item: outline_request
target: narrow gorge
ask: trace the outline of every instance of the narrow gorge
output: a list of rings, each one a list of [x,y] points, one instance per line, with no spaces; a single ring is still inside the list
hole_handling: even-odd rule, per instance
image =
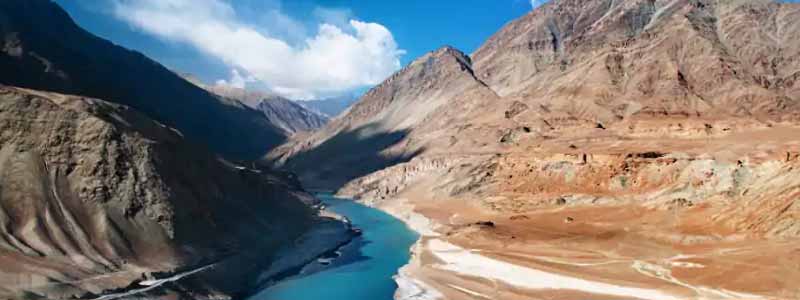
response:
[[[800,2],[773,0],[570,0],[458,3],[443,1],[352,2],[353,9],[319,1],[139,0],[114,1],[4,0],[0,2],[0,299],[339,300],[716,299],[800,299],[800,31]],[[493,33],[473,27],[506,22]]]

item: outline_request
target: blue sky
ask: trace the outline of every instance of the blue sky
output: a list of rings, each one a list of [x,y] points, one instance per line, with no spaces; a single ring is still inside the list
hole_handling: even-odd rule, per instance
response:
[[[444,45],[450,45],[469,53],[473,52],[489,37],[506,23],[527,13],[546,0],[415,0],[393,1],[365,0],[54,0],[70,13],[79,25],[100,36],[128,48],[138,50],[176,71],[192,74],[207,83],[272,91],[292,99],[317,99],[357,93],[377,84],[415,58]]]
[[[452,45],[468,53],[472,52],[504,24],[532,10],[531,0],[415,0],[393,1],[319,0],[54,0],[70,13],[77,23],[91,32],[125,47],[137,50],[175,70],[190,73],[209,83],[226,80],[222,83],[261,89],[270,89],[296,99],[328,97],[363,89],[379,82],[402,66],[427,52],[444,45]],[[233,31],[218,30],[204,23],[216,19],[218,27],[234,29],[250,29],[257,34],[252,40],[269,39],[251,46],[246,40],[229,38]],[[241,53],[242,48],[262,49],[271,54],[256,58],[260,53]],[[333,44],[340,45],[352,42],[352,47],[330,51],[324,47]],[[308,51],[308,39],[317,39],[318,51]],[[267,46],[271,39],[285,43],[276,50]],[[216,35],[227,44],[217,45],[207,39]],[[281,64],[281,60],[303,60],[305,63]],[[184,32],[173,32],[176,25],[188,25]],[[321,24],[331,24],[336,28],[327,28],[322,35]],[[333,55],[335,61],[325,63],[325,55]],[[342,69],[344,74],[330,74],[332,69]],[[304,78],[290,78],[301,72]],[[364,24],[351,24],[349,20],[356,20]],[[282,73],[274,68],[284,68],[286,72]],[[230,49],[219,49],[228,44]],[[198,32],[207,27],[208,32]]]

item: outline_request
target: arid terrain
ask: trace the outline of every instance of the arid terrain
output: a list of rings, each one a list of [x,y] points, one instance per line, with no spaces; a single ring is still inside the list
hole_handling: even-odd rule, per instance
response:
[[[413,262],[401,271],[399,299],[800,299],[800,205],[800,84],[800,5],[773,1],[657,0],[555,0],[506,25],[471,56],[447,46],[420,58],[364,96],[351,109],[312,135],[295,137],[266,157],[277,166],[296,171],[305,185],[332,190],[382,208],[403,219],[425,236],[417,245]]]
[[[345,221],[321,214],[316,200],[290,174],[272,171],[246,159],[256,158],[291,134],[279,121],[239,101],[215,95],[196,86],[144,55],[118,46],[79,28],[59,5],[49,0],[11,0],[0,2],[0,299],[115,299],[119,298],[222,299],[245,295],[262,285],[257,278],[265,270],[284,273],[349,240],[353,235]],[[303,239],[314,239],[313,248],[302,244],[304,250],[282,255]]]
[[[177,131],[124,106],[96,99],[8,87],[0,87],[0,185],[2,189],[0,196],[0,297],[60,299],[102,294],[131,286],[145,278],[159,278],[217,263],[214,275],[195,277],[203,288],[189,293],[204,296],[234,295],[249,287],[247,278],[269,262],[266,255],[290,243],[321,219],[309,205],[315,201],[293,181],[267,171],[243,167],[191,145]]]
[[[181,131],[191,142],[205,146],[218,153],[237,159],[256,159],[270,149],[282,143],[287,136],[259,112],[239,102],[220,98],[185,80],[172,71],[142,54],[122,47],[94,35],[78,26],[58,4],[48,0],[10,0],[0,2],[0,83],[11,86],[98,98],[131,107],[165,124]]]

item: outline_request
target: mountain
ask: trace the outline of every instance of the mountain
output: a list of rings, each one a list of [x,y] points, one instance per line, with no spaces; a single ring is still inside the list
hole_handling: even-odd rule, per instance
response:
[[[417,60],[366,94],[344,114],[309,136],[301,136],[273,151],[267,158],[277,165],[298,172],[305,183],[322,188],[334,188],[356,178],[398,163],[407,161],[431,145],[421,143],[429,141],[439,143],[445,148],[452,141],[435,137],[446,124],[444,122],[465,117],[461,112],[474,108],[475,99],[486,100],[496,98],[495,94],[474,76],[469,57],[450,47],[444,47]],[[426,140],[409,138],[409,133],[424,131],[432,139]],[[448,109],[452,106],[458,106],[459,111]]]
[[[302,101],[303,105],[311,109],[321,113],[331,118],[338,116],[346,110],[359,99],[348,95],[339,97],[323,99]]]
[[[264,169],[251,169],[223,159],[187,142],[179,131],[151,119],[129,107],[91,98],[1,86],[0,91],[0,249],[0,297],[14,299],[33,298],[60,299],[84,296],[127,287],[147,274],[188,270],[223,260],[238,260],[233,267],[218,266],[215,270],[230,280],[210,281],[195,293],[196,297],[206,291],[230,295],[241,292],[248,282],[243,276],[252,275],[278,247],[289,244],[315,222],[315,211],[307,206],[313,198],[292,181]]]
[[[765,0],[751,1],[608,1],[558,1],[511,23],[487,41],[473,56],[479,77],[502,96],[525,96],[546,99],[548,109],[561,111],[581,119],[607,122],[636,115],[655,114],[676,115],[772,116],[788,111],[796,111],[798,67],[797,23],[791,17],[796,15],[796,5]]]
[[[232,100],[241,102],[255,109],[260,112],[276,127],[284,131],[287,137],[299,132],[307,132],[315,130],[323,126],[327,123],[329,118],[324,115],[306,107],[300,103],[284,98],[280,96],[258,91],[251,91],[246,89],[218,85],[205,87],[205,88],[213,93]]]
[[[796,16],[799,5],[769,1],[655,1],[651,0],[601,1],[560,0],[552,2],[505,26],[470,57],[450,47],[445,47],[421,57],[364,96],[345,114],[310,136],[298,137],[271,152],[267,157],[278,166],[297,171],[308,183],[334,189],[353,179],[411,159],[416,156],[512,154],[529,149],[550,149],[556,152],[577,152],[605,140],[628,144],[630,140],[669,137],[703,138],[728,135],[754,127],[768,127],[781,122],[795,123],[800,115],[800,92],[795,83],[800,62],[794,58],[800,54]],[[337,158],[327,159],[333,153],[341,153]],[[570,145],[579,141],[586,146]]]
[[[34,89],[87,96],[104,99],[132,107],[155,119],[179,130],[193,142],[211,147],[215,151],[236,158],[256,158],[284,141],[286,136],[260,113],[237,102],[223,99],[195,86],[159,64],[139,53],[117,46],[78,27],[59,6],[48,0],[11,0],[0,3],[0,33],[2,48],[0,52],[0,83]]]
[[[352,108],[310,136],[297,136],[270,152],[266,159],[279,168],[295,171],[306,185],[337,191],[393,213],[427,235],[414,249],[416,258],[398,276],[412,298],[431,288],[448,298],[480,299],[479,295],[511,299],[548,298],[602,298],[614,289],[593,289],[581,284],[556,291],[504,277],[511,263],[519,274],[551,275],[599,284],[616,283],[615,287],[642,287],[660,292],[659,297],[633,293],[613,296],[650,299],[733,298],[796,298],[797,273],[779,268],[787,257],[796,262],[796,249],[784,242],[800,237],[800,206],[797,201],[800,131],[800,4],[765,0],[553,0],[503,27],[470,57],[448,46],[423,56],[363,96]],[[740,261],[759,261],[758,266],[741,266]]]
[[[328,117],[309,109],[297,102],[280,97],[271,97],[273,98],[263,99],[255,108],[263,113],[275,125],[290,134],[294,134],[300,132],[308,132],[316,130],[324,126],[329,121]]]

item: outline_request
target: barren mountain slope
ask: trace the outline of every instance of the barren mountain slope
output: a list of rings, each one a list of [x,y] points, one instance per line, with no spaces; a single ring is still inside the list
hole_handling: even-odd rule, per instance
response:
[[[303,106],[302,104],[277,96],[270,98],[264,99],[255,107],[264,114],[273,124],[291,134],[295,134],[301,132],[308,132],[316,130],[322,127],[328,122],[328,118]]]
[[[458,120],[467,116],[461,113],[474,109],[477,102],[489,103],[497,96],[474,77],[469,57],[451,47],[444,47],[418,59],[377,87],[372,89],[347,111],[318,131],[308,136],[299,136],[272,152],[268,157],[275,164],[298,172],[305,183],[315,187],[336,188],[350,180],[409,159],[427,148],[445,147],[453,142],[449,139],[429,138],[449,129],[455,130],[448,121]]]
[[[314,212],[302,202],[312,198],[295,184],[264,171],[239,167],[186,142],[178,131],[151,120],[130,108],[95,99],[0,86],[0,254],[0,298],[44,297],[50,299],[58,299],[124,287],[141,278],[143,273],[190,269],[231,256],[249,257],[237,272],[250,272],[263,261],[271,251],[293,239],[312,223]],[[234,272],[227,277],[241,286],[223,284],[216,287],[220,293],[235,293],[247,282]],[[215,285],[224,282],[211,282],[206,291],[214,291]]]
[[[500,94],[512,98],[519,97],[536,110],[545,110],[579,120],[609,122],[637,115],[682,115],[718,117],[732,115],[751,118],[772,117],[787,112],[796,112],[799,94],[796,84],[800,67],[800,26],[798,5],[768,1],[658,0],[594,1],[564,0],[548,4],[503,28],[474,54],[476,74]]]
[[[368,93],[353,108],[311,137],[299,137],[272,152],[269,158],[296,171],[311,184],[337,188],[341,180],[407,160],[415,156],[488,157],[529,153],[533,151],[579,155],[607,154],[691,152],[700,155],[727,147],[726,159],[745,158],[758,152],[722,144],[700,143],[699,139],[718,139],[725,143],[728,136],[753,130],[775,131],[777,126],[793,126],[800,115],[800,105],[792,77],[797,67],[796,29],[800,19],[791,17],[800,5],[762,1],[586,1],[564,0],[549,3],[502,29],[475,53],[474,65],[469,58],[448,47],[425,56]],[[371,163],[365,156],[377,152],[382,164]],[[774,61],[768,71],[758,61]],[[765,39],[763,43],[747,42],[755,38]]]
[[[262,114],[237,102],[220,98],[199,88],[140,53],[128,50],[93,35],[77,26],[63,10],[50,0],[5,0],[0,3],[0,83],[28,88],[95,97],[130,106],[157,120],[179,129],[193,142],[211,147],[215,151],[237,158],[250,159],[258,157],[285,140],[286,136],[277,128],[271,125]]]
[[[288,137],[299,132],[309,132],[320,128],[326,124],[329,119],[322,114],[312,110],[297,102],[276,95],[255,91],[250,91],[240,88],[220,86],[200,86],[218,95],[237,101],[239,101],[261,112],[274,126],[284,131]]]
[[[646,288],[663,293],[663,299],[712,299],[797,298],[800,275],[793,266],[800,264],[800,249],[791,242],[800,236],[798,161],[800,153],[800,95],[796,84],[800,46],[800,5],[770,1],[654,0],[554,0],[503,28],[473,55],[472,62],[462,55],[466,72],[437,72],[428,77],[409,76],[426,58],[417,61],[361,99],[351,110],[310,138],[299,137],[270,153],[270,158],[298,171],[302,179],[382,207],[429,235],[415,248],[416,258],[401,275],[426,284],[415,288],[435,288],[454,299],[607,298],[591,284]],[[466,252],[531,270],[529,274],[554,274],[586,280],[561,291],[521,284],[503,276],[509,268],[462,259],[446,260],[457,252],[442,242],[477,251]],[[371,165],[354,145],[371,145],[369,138],[399,132],[379,149],[380,157],[401,158]],[[348,142],[337,143],[330,137],[362,127],[374,123],[369,134],[353,134]],[[617,298],[648,298],[624,288]],[[354,180],[339,188],[343,174]],[[454,80],[452,74],[469,74],[464,81]],[[454,82],[472,82],[461,89]],[[459,95],[437,99],[438,94]]]

